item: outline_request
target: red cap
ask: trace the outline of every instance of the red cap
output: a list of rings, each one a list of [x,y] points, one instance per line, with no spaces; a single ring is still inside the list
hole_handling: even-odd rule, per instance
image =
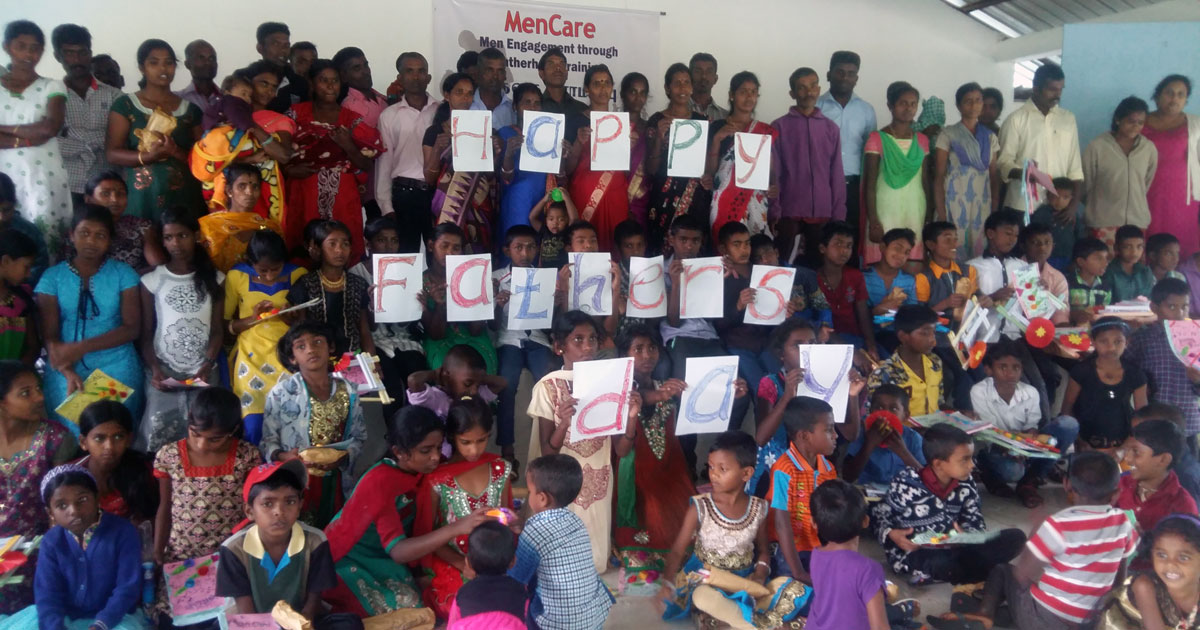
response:
[[[308,472],[302,461],[298,458],[282,462],[276,462],[260,464],[251,470],[246,479],[243,486],[243,500],[248,503],[251,487],[268,479],[280,470],[286,470],[292,473],[301,484],[302,489],[307,489],[308,479]]]

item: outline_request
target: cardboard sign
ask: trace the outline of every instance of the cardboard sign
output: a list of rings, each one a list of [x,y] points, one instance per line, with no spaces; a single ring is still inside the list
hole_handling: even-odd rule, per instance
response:
[[[447,322],[486,321],[494,320],[494,304],[490,254],[474,254],[470,255],[446,255],[446,271],[447,277],[446,298]]]
[[[625,431],[628,421],[628,400],[633,384],[633,358],[616,359],[580,362],[573,365],[574,385],[573,396],[578,400],[571,426],[571,440],[575,441],[620,434]]]
[[[451,115],[451,142],[450,147],[453,167],[456,172],[491,172],[495,170],[492,137],[491,112],[486,110],[452,110]]]
[[[772,140],[771,135],[736,132],[734,140],[734,178],[736,186],[744,189],[757,190],[765,190],[769,188]]]
[[[554,295],[558,272],[552,268],[512,268],[507,326],[509,330],[534,330],[551,328],[554,305]]]
[[[523,133],[524,141],[519,167],[522,171],[558,174],[561,169],[562,145],[565,134],[565,115],[542,112],[525,112],[523,116]]]
[[[746,308],[744,320],[745,324],[778,325],[787,318],[787,309],[794,283],[795,269],[791,268],[760,265],[754,265],[752,269],[750,287],[756,290],[754,301]]]
[[[418,296],[422,288],[423,258],[418,254],[374,254],[371,261],[372,273],[375,283],[371,289],[372,309],[377,323],[395,323],[416,321],[422,317],[423,311]]]
[[[631,153],[630,149],[631,143],[629,116],[627,112],[594,112],[590,112],[591,128],[590,167],[592,171],[629,171]]]
[[[833,408],[835,423],[840,424],[845,422],[850,381],[849,372],[852,362],[854,349],[853,345],[799,345],[799,366],[806,371],[804,378],[797,388],[797,395],[818,398],[830,404]]]
[[[735,396],[735,382],[738,377],[738,356],[723,356],[719,357],[689,357],[686,361],[685,380],[687,387],[682,394],[676,427],[677,435],[720,432],[728,430]]]
[[[611,315],[613,306],[612,301],[612,267],[610,253],[570,253],[569,257],[570,273],[570,283],[568,287],[568,308],[572,310],[580,310],[590,315]]]
[[[707,154],[707,142],[708,120],[675,119],[671,121],[667,151],[668,168],[667,173],[668,177],[698,178],[703,176]]]
[[[1187,367],[1194,367],[1200,358],[1200,322],[1188,319],[1179,321],[1165,320],[1163,322],[1170,347],[1175,354],[1183,363]]]
[[[172,616],[177,625],[188,625],[216,617],[225,606],[226,598],[216,596],[216,585],[219,554],[214,554],[172,563],[167,563],[162,567]]]
[[[682,260],[683,272],[680,276],[680,318],[718,318],[723,316],[724,304],[724,268],[721,256]]]
[[[667,316],[666,272],[662,255],[652,258],[630,257],[630,281],[627,299],[626,316],[638,318],[658,318]]]

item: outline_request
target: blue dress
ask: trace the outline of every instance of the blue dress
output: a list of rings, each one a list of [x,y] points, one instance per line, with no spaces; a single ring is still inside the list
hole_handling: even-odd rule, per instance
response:
[[[516,225],[528,225],[530,212],[546,193],[546,185],[547,173],[519,171],[520,157],[519,153],[514,159],[514,172],[512,181],[507,184],[501,183],[501,199],[498,229],[495,240],[500,251],[503,247],[507,230]],[[497,130],[502,143],[503,150],[507,152],[509,140],[520,133],[510,125]],[[505,159],[503,153],[500,158],[501,162]],[[502,264],[508,264],[506,259]]]
[[[90,278],[88,291],[81,293],[80,276],[64,261],[46,270],[35,289],[35,293],[52,296],[57,299],[60,315],[60,340],[69,343],[96,337],[112,331],[122,324],[121,309],[121,292],[138,286],[139,277],[128,264],[110,258],[105,260],[96,274]],[[83,381],[95,370],[100,370],[133,389],[132,394],[123,401],[136,419],[141,417],[143,393],[143,374],[141,364],[133,343],[126,343],[119,346],[85,354],[73,367]],[[46,370],[43,386],[48,416],[62,424],[78,438],[79,430],[77,425],[54,411],[67,397],[67,385],[65,377],[53,368]]]

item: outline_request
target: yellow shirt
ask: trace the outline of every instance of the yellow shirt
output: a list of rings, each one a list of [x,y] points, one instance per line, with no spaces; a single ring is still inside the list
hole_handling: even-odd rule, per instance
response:
[[[909,396],[909,413],[912,417],[934,413],[940,409],[945,398],[942,362],[936,355],[926,355],[922,356],[923,375],[916,374],[896,353],[879,365],[868,378],[869,395],[873,394],[874,390],[884,384],[894,384],[904,389]]]

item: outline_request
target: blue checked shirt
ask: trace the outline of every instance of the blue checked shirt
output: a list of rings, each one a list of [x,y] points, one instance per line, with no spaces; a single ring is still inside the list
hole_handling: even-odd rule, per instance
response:
[[[1144,326],[1132,335],[1124,356],[1144,371],[1148,381],[1148,397],[1151,401],[1175,405],[1181,409],[1185,418],[1186,432],[1189,437],[1200,432],[1200,404],[1197,397],[1200,393],[1200,388],[1188,379],[1186,368],[1171,348],[1164,327],[1160,322]]]
[[[528,612],[542,630],[585,630],[602,629],[614,600],[597,575],[593,562],[590,540],[584,524],[575,514],[564,508],[555,508],[534,515],[527,520],[519,539],[514,567],[507,572],[510,577],[535,589]]]

